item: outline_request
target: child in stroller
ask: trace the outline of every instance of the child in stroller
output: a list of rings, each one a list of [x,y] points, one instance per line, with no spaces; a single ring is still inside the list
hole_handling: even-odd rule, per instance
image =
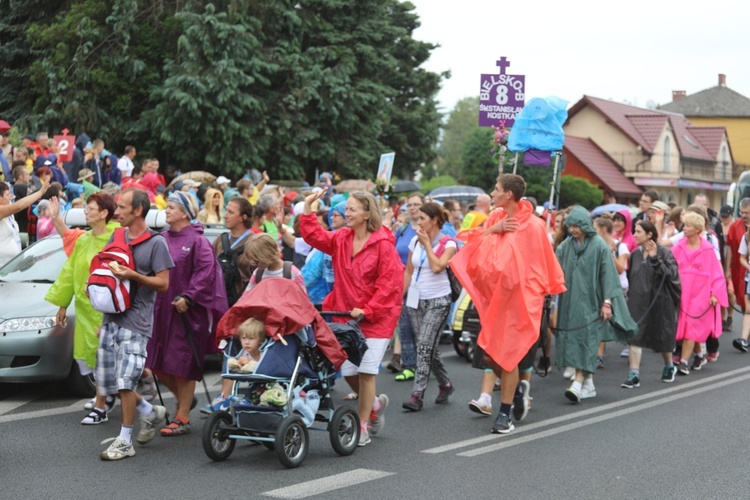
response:
[[[299,467],[307,453],[309,440],[308,429],[328,432],[333,449],[341,455],[349,455],[356,449],[359,438],[359,420],[356,410],[345,407],[334,409],[330,392],[333,375],[347,357],[334,334],[297,284],[289,280],[264,280],[242,297],[219,322],[217,336],[224,337],[252,317],[263,324],[266,338],[260,349],[260,357],[254,373],[232,372],[226,366],[221,377],[233,384],[227,410],[213,412],[203,427],[203,444],[205,453],[216,462],[230,457],[237,439],[260,442],[269,449],[274,449],[279,460],[287,467]]]

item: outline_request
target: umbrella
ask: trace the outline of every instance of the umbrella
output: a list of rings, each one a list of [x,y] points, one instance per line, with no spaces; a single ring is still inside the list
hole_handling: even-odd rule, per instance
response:
[[[204,171],[192,171],[183,174],[173,179],[167,188],[172,188],[174,184],[178,181],[183,181],[187,179],[191,179],[202,184],[209,184],[215,182],[216,176],[208,172]]]
[[[594,208],[591,212],[591,216],[600,216],[605,213],[608,212],[614,213],[624,209],[628,209],[630,208],[626,205],[614,203],[604,205]]]
[[[454,200],[469,203],[474,202],[479,194],[486,194],[484,190],[478,187],[457,185],[453,186],[444,186],[436,188],[427,193],[427,196],[439,201]]]
[[[399,180],[395,182],[393,187],[390,191],[394,193],[412,192],[416,191],[420,191],[422,188],[420,184],[416,182],[407,180]]]
[[[354,179],[350,180],[345,180],[334,186],[334,190],[339,193],[349,192],[356,191],[360,191],[371,192],[374,188],[374,182],[367,180]]]
[[[12,127],[6,121],[2,120],[0,120],[0,134],[3,134],[9,131]]]

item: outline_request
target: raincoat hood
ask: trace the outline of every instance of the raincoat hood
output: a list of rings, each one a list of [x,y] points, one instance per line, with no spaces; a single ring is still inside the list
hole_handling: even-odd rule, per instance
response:
[[[329,226],[333,231],[332,221],[332,217],[334,212],[338,212],[343,216],[345,216],[346,208],[346,200],[331,207],[329,211],[328,220]]]
[[[84,150],[86,146],[91,140],[89,136],[84,132],[85,133],[82,133],[76,138],[75,145],[78,148],[82,151]]]
[[[638,246],[635,240],[632,230],[633,226],[632,219],[629,209],[622,209],[616,213],[622,215],[625,219],[625,226],[624,230],[622,234],[617,234],[614,236],[627,246],[629,251],[632,253]]]
[[[597,234],[588,211],[584,208],[580,206],[576,206],[571,211],[565,221],[566,228],[570,228],[570,225],[574,225],[582,229],[587,235],[592,236]]]
[[[204,235],[204,226],[200,222],[196,222],[185,227],[179,231],[174,230],[170,227],[167,229],[170,234],[170,238],[176,239],[188,237],[192,238],[196,236]]]

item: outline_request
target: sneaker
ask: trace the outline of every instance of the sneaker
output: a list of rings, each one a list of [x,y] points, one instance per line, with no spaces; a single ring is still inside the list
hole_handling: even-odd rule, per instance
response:
[[[575,403],[579,403],[581,399],[581,390],[576,388],[574,383],[565,391],[565,395],[571,402]]]
[[[596,390],[593,384],[588,386],[583,384],[580,394],[580,399],[587,399],[596,397]]]
[[[693,362],[691,366],[691,370],[701,370],[702,367],[706,365],[708,361],[704,357],[700,357],[694,354],[693,358]]]
[[[82,425],[97,425],[108,421],[108,417],[106,411],[102,411],[95,408],[90,411],[90,412],[81,422]]]
[[[575,377],[576,370],[572,367],[566,367],[563,372],[563,378],[572,380],[573,377]]]
[[[115,461],[134,456],[135,452],[132,443],[126,441],[118,436],[107,449],[100,454],[100,459],[108,461]]]
[[[453,394],[455,390],[454,386],[451,384],[444,387],[439,387],[439,393],[435,401],[435,404],[444,404],[448,402],[449,396]]]
[[[488,416],[492,415],[492,409],[491,405],[486,405],[480,400],[471,400],[468,404],[469,409],[473,412],[483,415]]]
[[[714,362],[718,361],[719,356],[719,352],[718,351],[714,353],[708,353],[705,358],[706,358],[707,362]]]
[[[742,352],[747,352],[748,350],[748,342],[746,339],[738,338],[740,339],[735,339],[732,344],[735,348]]]
[[[420,411],[423,407],[423,400],[417,392],[411,394],[412,395],[410,399],[402,404],[402,408],[403,408],[409,411],[414,412]]]
[[[676,370],[675,366],[668,367],[664,366],[663,373],[661,379],[662,382],[669,383],[673,382],[675,378]]]
[[[521,421],[527,416],[530,405],[529,397],[530,387],[529,381],[524,380],[520,380],[518,388],[514,397],[512,412],[516,421]]]
[[[142,398],[148,401],[152,401],[157,395],[157,391],[156,386],[154,382],[146,382],[142,382],[141,394]]]
[[[625,358],[629,357],[629,349],[630,348],[626,347],[621,351],[620,356]]]
[[[630,389],[640,387],[640,383],[639,376],[633,373],[629,373],[627,380],[623,383],[621,385],[622,388],[625,388]]]
[[[380,402],[380,407],[377,411],[373,410],[370,415],[370,428],[374,436],[384,428],[385,422],[384,414],[389,404],[389,400],[388,396],[384,394],[380,394],[378,398]]]
[[[603,356],[597,356],[597,363],[596,368],[599,369],[604,367],[604,360]]]
[[[361,424],[358,446],[362,447],[366,445],[371,443],[371,441],[367,427],[365,423]]]
[[[166,415],[166,411],[165,407],[158,405],[153,405],[153,415],[149,417],[140,416],[141,423],[139,431],[136,439],[139,444],[144,445],[150,442],[154,438],[156,431],[156,426],[164,420]]]
[[[677,372],[682,375],[689,375],[690,371],[688,367],[687,363],[683,362],[677,366]]]
[[[491,432],[494,434],[505,434],[509,433],[514,430],[514,426],[511,420],[509,415],[499,412],[498,416],[495,421]]]
[[[215,397],[210,405],[206,405],[201,408],[200,412],[206,414],[210,414],[217,411],[228,411],[230,404],[229,398],[225,398],[221,393]]]

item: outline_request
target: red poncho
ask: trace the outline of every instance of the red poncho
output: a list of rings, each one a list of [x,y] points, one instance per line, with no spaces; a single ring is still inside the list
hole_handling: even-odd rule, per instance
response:
[[[450,262],[450,266],[476,305],[482,327],[478,339],[478,345],[497,363],[506,371],[512,371],[538,339],[545,295],[561,294],[566,290],[563,272],[549,242],[544,222],[532,214],[532,205],[523,199],[519,204],[516,216],[520,228],[514,232],[483,234],[486,230],[507,216],[504,210],[496,209],[490,215],[483,228],[478,228],[461,233],[458,238],[468,242]]]
[[[745,275],[745,271],[740,262],[739,247],[742,240],[748,232],[744,222],[741,218],[736,220],[731,224],[726,237],[726,244],[730,247],[731,260],[730,271],[737,304],[740,308],[745,308],[745,284],[744,279]]]

